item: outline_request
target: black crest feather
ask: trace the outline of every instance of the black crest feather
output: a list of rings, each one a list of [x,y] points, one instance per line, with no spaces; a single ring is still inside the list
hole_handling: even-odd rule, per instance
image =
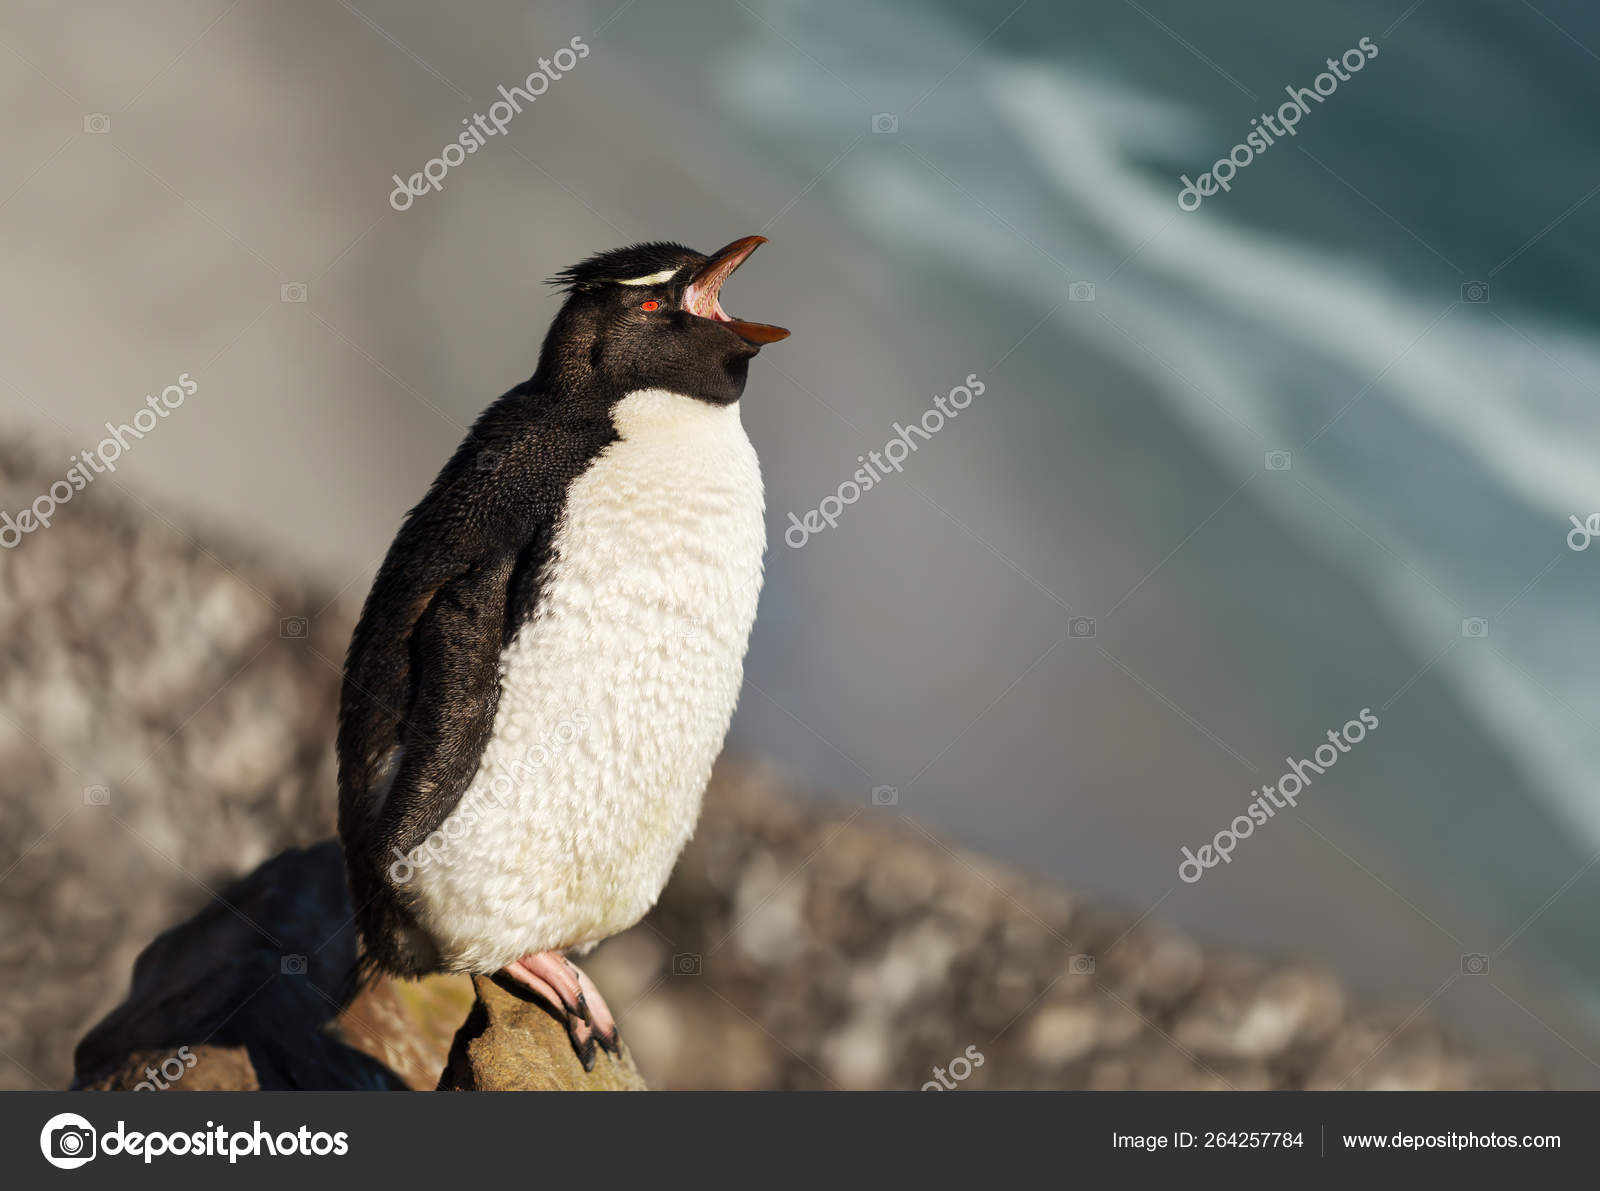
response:
[[[649,275],[669,269],[678,269],[690,264],[698,264],[707,259],[704,255],[677,243],[658,241],[640,243],[598,253],[554,275],[549,283],[570,293],[584,291],[615,280]]]

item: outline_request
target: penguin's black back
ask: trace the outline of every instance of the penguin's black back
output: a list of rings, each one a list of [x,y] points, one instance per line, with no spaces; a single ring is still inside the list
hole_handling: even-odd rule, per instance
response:
[[[420,502],[407,514],[369,593],[347,654],[339,722],[339,828],[367,968],[414,976],[432,970],[438,959],[407,910],[404,883],[391,880],[388,870],[443,823],[470,783],[491,734],[499,701],[499,655],[539,604],[541,584],[570,486],[617,436],[609,416],[611,394],[586,392],[581,400],[561,391],[560,376],[539,375],[509,391],[483,413]]]

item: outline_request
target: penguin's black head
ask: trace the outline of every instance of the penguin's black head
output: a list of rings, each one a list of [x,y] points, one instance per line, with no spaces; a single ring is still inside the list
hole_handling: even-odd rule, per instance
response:
[[[638,389],[662,389],[722,405],[737,401],[744,390],[749,360],[766,344],[788,337],[784,328],[733,318],[724,311],[718,297],[720,287],[766,238],[750,235],[708,256],[678,244],[654,242],[603,252],[562,272],[551,280],[566,289],[569,295],[545,342],[539,369],[548,381],[571,392],[606,394],[613,400]]]

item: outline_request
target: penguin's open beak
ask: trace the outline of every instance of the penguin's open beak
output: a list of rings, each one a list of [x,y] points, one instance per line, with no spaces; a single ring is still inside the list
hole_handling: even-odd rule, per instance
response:
[[[682,307],[690,313],[722,323],[748,343],[762,345],[788,338],[790,332],[785,328],[733,318],[722,309],[718,296],[720,288],[732,274],[767,238],[757,235],[736,240],[713,254],[691,279],[683,294]]]

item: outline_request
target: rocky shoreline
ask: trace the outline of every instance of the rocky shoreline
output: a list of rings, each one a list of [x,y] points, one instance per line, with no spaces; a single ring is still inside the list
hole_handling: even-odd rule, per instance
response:
[[[193,537],[109,482],[85,493],[0,565],[0,759],[10,812],[0,824],[0,955],[10,976],[0,993],[0,1084],[14,1088],[155,1086],[259,1086],[435,1087],[448,1066],[448,1086],[570,1083],[540,1018],[462,980],[379,986],[350,1001],[346,980],[355,942],[337,916],[343,891],[329,846],[334,800],[332,733],[351,600],[271,562]],[[585,963],[616,1012],[637,1070],[610,1074],[657,1088],[1526,1088],[1542,1082],[1519,1062],[1478,1056],[1421,1016],[1360,1007],[1316,964],[1243,956],[1208,946],[951,848],[891,807],[841,809],[803,800],[773,771],[724,760],[714,780],[700,829],[656,911],[641,926],[605,944]],[[19,508],[49,476],[38,452],[0,443],[0,503]],[[504,1066],[502,1045],[549,1061],[542,1070]],[[476,1013],[475,1032],[464,1043],[456,1032]]]

